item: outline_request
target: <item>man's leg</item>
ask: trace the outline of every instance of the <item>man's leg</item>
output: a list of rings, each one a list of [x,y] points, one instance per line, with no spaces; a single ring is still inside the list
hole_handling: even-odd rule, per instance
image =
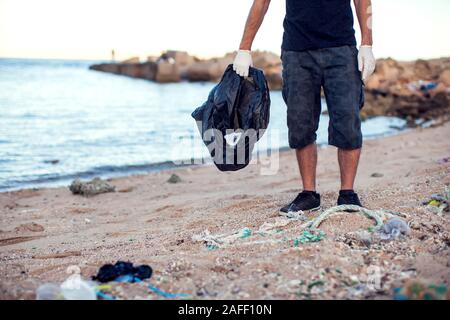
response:
[[[360,157],[361,149],[355,149],[351,150],[343,149],[338,149],[338,159],[340,171],[341,183],[341,190],[354,190],[354,183],[356,175]]]
[[[338,147],[338,159],[341,176],[341,189],[339,193],[338,205],[357,205],[361,206],[358,196],[354,191],[354,183],[360,156],[362,144],[361,122],[359,114],[361,108],[364,102],[364,94],[360,71],[358,69],[357,56],[358,52],[355,46],[342,46],[344,47],[331,48],[324,51],[324,62],[326,66],[324,73],[324,82],[323,86],[328,108],[330,118],[329,129],[329,144]]]
[[[307,146],[301,149],[297,149],[296,152],[297,159],[300,173],[304,192],[305,191],[316,191],[316,177],[317,155],[317,146],[315,143]]]
[[[297,195],[293,201],[282,208],[281,211],[286,213],[291,212],[306,211],[320,208],[320,195],[315,192],[315,182],[317,158],[317,148],[315,142],[317,137],[316,132],[318,128],[321,111],[321,85],[322,71],[318,62],[317,53],[313,52],[294,52],[284,51],[282,55],[283,69],[283,87],[282,94],[287,106],[287,123],[289,131],[289,146],[296,151],[299,169],[303,185],[303,191]]]

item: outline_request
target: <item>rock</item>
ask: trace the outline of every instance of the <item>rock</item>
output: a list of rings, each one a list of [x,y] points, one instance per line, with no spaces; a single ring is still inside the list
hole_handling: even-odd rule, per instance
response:
[[[139,64],[133,64],[130,63],[126,64],[121,64],[119,69],[119,73],[126,76],[137,78],[141,78],[142,76],[142,72],[141,65]]]
[[[140,61],[139,57],[133,57],[128,59],[127,59],[123,61],[122,60],[122,64],[139,64],[140,62]]]
[[[120,74],[120,64],[114,64],[110,63],[112,64],[99,64],[90,66],[89,69],[97,71],[99,71],[116,74]]]
[[[281,67],[271,67],[265,71],[266,81],[267,79],[268,85],[270,90],[281,90],[282,88],[282,82]]]
[[[161,83],[166,83],[179,82],[181,79],[181,77],[179,69],[176,63],[174,63],[172,59],[168,59],[166,60],[162,60],[158,61],[157,65],[157,69],[155,79],[156,82]]]
[[[183,66],[190,65],[195,62],[195,58],[194,57],[189,55],[187,52],[183,51],[178,51],[170,50],[165,53],[165,55],[168,57],[172,58],[178,66]]]
[[[450,59],[446,58],[427,60],[419,60],[412,62],[400,62],[390,58],[378,60],[375,73],[366,81],[365,100],[365,105],[361,112],[362,120],[377,116],[396,116],[407,120],[411,123],[415,123],[416,118],[426,121],[440,117],[445,118],[450,112],[449,102],[450,94]],[[235,52],[227,53],[224,57],[202,60],[190,55],[184,51],[169,50],[158,57],[148,57],[146,63],[140,63],[139,59],[135,57],[120,63],[93,65],[89,69],[134,77],[146,79],[163,83],[176,82],[181,80],[196,81],[219,81],[226,67],[234,61]],[[280,57],[276,54],[270,52],[254,51],[252,55],[254,66],[264,71],[270,90],[282,90],[282,66]],[[432,85],[428,88],[422,89],[423,83]]]
[[[434,98],[437,94],[444,93],[444,95],[447,95],[447,87],[444,83],[440,82],[439,82],[434,89],[430,90],[429,93],[432,98]]]
[[[14,229],[15,232],[42,232],[46,229],[43,226],[38,224],[34,222],[30,223],[22,224]]]
[[[186,71],[186,79],[189,81],[214,81],[218,80],[223,72],[220,64],[216,61],[210,60],[208,61],[204,61],[193,63]]]
[[[419,60],[416,61],[414,65],[414,72],[416,76],[420,79],[425,80],[432,80],[432,70],[429,63],[427,61],[419,59]]]
[[[281,60],[279,56],[273,53],[264,51],[263,52],[259,51],[254,51],[256,52],[252,52],[252,58],[254,67],[260,69],[265,70],[271,68],[278,67],[279,71],[281,71],[281,68],[279,68],[281,65]]]
[[[382,173],[373,173],[371,176],[371,177],[376,178],[380,178],[384,176]]]
[[[150,62],[150,61],[140,65],[140,70],[139,77],[144,79],[151,80],[156,80],[157,66],[156,62]]]
[[[439,78],[439,82],[446,86],[448,89],[450,86],[450,69],[446,69],[441,73]]]
[[[79,179],[74,180],[69,187],[70,191],[74,194],[79,194],[87,197],[92,196],[103,193],[114,192],[116,187],[110,185],[105,181],[99,178],[96,178],[91,181],[83,182]]]
[[[174,174],[173,173],[167,181],[169,183],[175,184],[180,182],[182,181],[180,177],[178,175]]]
[[[420,223],[414,220],[410,221],[409,225],[411,229],[418,230],[420,229]]]

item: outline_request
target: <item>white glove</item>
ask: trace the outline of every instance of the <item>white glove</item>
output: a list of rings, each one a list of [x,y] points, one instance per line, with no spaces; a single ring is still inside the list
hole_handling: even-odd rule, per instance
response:
[[[359,70],[362,74],[362,80],[364,81],[374,73],[376,64],[376,60],[373,54],[371,46],[364,45],[360,47],[358,55],[358,66]]]
[[[251,55],[249,50],[239,50],[236,55],[233,64],[233,70],[238,74],[243,77],[248,77],[249,72],[249,68],[253,66],[253,63]]]

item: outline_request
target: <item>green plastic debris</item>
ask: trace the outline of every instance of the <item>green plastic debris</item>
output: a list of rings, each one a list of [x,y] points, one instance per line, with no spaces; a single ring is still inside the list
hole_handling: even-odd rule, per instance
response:
[[[304,244],[310,242],[318,242],[322,240],[324,238],[325,234],[323,231],[316,232],[308,231],[310,230],[305,230],[301,236],[295,239],[294,240],[294,246],[297,247],[301,244]]]
[[[215,250],[219,248],[217,245],[207,245],[207,249],[210,250]]]
[[[241,231],[240,238],[246,238],[250,236],[251,235],[251,231],[250,229],[246,227],[247,228],[243,228]]]
[[[324,281],[320,280],[316,280],[318,281],[311,282],[308,286],[308,290],[311,290],[313,287],[318,286],[323,286],[325,284]]]
[[[438,193],[431,195],[431,199],[424,202],[423,201],[423,205],[426,205],[429,210],[434,213],[441,216],[445,213],[450,216],[450,189],[445,188],[447,189],[442,193]]]
[[[440,201],[436,200],[431,200],[428,204],[428,205],[433,206],[440,206]]]

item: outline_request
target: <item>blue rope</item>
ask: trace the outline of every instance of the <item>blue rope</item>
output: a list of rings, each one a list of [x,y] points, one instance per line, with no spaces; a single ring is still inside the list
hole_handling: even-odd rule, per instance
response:
[[[165,292],[158,288],[151,285],[149,285],[148,288],[158,294],[166,298],[179,298],[191,296],[189,294],[181,293],[171,293]]]
[[[115,297],[109,295],[102,292],[102,291],[98,291],[96,292],[97,296],[98,296],[104,299],[105,300],[116,300]]]

